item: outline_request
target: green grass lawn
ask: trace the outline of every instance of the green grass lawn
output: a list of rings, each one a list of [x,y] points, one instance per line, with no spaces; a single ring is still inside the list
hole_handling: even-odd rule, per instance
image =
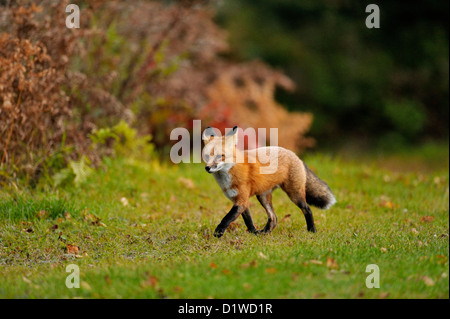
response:
[[[242,218],[238,219],[220,240],[212,236],[214,229],[231,206],[212,177],[205,172],[201,163],[168,167],[126,159],[108,159],[81,186],[15,193],[0,192],[0,298],[405,298],[449,298],[449,176],[447,164],[432,171],[393,171],[374,162],[338,160],[320,154],[305,157],[308,166],[329,183],[339,203],[326,212],[313,208],[318,233],[308,233],[303,215],[281,190],[275,191],[273,201],[279,222],[272,234],[257,236],[247,233]],[[81,288],[66,288],[66,267],[74,263],[80,268]],[[380,288],[366,288],[366,267],[374,263],[380,268]],[[267,214],[253,198],[251,209],[256,226],[263,228]]]

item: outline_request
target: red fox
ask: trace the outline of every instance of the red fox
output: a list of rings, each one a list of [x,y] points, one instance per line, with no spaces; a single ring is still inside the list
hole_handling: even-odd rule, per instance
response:
[[[314,174],[292,151],[279,147],[261,147],[253,150],[241,151],[236,148],[238,127],[236,125],[229,133],[222,137],[217,136],[209,126],[202,135],[205,145],[203,152],[203,157],[206,164],[205,168],[208,173],[212,174],[226,196],[233,202],[233,206],[229,212],[215,229],[214,236],[221,238],[228,226],[241,215],[249,232],[257,234],[262,233],[269,233],[277,226],[277,218],[272,205],[272,193],[274,189],[280,187],[301,210],[305,217],[308,232],[316,232],[312,212],[308,204],[315,206],[322,209],[328,209],[337,202],[328,185]],[[249,198],[255,195],[264,208],[268,216],[268,222],[263,230],[257,230],[252,220],[248,205]],[[264,174],[263,169],[270,167],[275,161],[277,170]]]

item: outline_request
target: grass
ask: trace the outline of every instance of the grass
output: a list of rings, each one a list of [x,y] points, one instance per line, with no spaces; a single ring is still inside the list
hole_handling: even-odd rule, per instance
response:
[[[247,233],[242,218],[238,219],[221,239],[211,236],[214,230],[231,205],[212,178],[205,173],[202,165],[193,164],[168,167],[126,159],[109,159],[80,186],[12,194],[0,192],[0,298],[354,298],[449,298],[449,179],[448,166],[433,170],[399,171],[381,167],[378,162],[355,162],[314,154],[305,158],[309,166],[332,187],[339,203],[327,211],[312,208],[318,231],[315,235],[307,232],[303,215],[281,190],[275,191],[273,202],[280,223],[271,235],[257,236]],[[81,284],[80,289],[68,289],[65,284],[68,264],[77,264],[80,270]],[[380,271],[380,288],[368,289],[366,283],[368,264],[378,264]],[[251,209],[256,226],[263,227],[266,221],[266,214],[253,198]]]

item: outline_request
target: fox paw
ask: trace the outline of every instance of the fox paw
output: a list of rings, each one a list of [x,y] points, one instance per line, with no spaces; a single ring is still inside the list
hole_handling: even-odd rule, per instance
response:
[[[315,226],[311,226],[313,227],[309,227],[307,228],[308,232],[316,233],[316,230]]]
[[[254,233],[257,235],[265,235],[271,233],[271,232],[270,230],[262,229],[263,230],[258,230]]]
[[[214,237],[218,238],[222,237],[225,231],[225,229],[216,228],[215,232],[214,233]]]

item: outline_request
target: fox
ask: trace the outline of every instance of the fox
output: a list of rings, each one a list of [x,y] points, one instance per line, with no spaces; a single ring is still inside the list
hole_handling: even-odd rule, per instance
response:
[[[214,231],[214,236],[218,238],[222,237],[229,225],[241,215],[247,228],[248,232],[255,234],[270,234],[277,225],[277,217],[272,204],[272,192],[279,187],[287,194],[289,198],[302,212],[306,221],[307,231],[315,233],[316,229],[310,205],[326,210],[335,204],[336,200],[328,184],[315,175],[301,159],[293,152],[287,149],[276,146],[261,147],[242,151],[237,148],[238,134],[238,126],[236,126],[224,136],[217,136],[212,127],[207,127],[204,132],[202,138],[204,142],[203,156],[206,172],[212,175],[226,197],[233,202],[233,206],[221,221]],[[258,230],[254,224],[249,209],[249,199],[255,195],[265,210],[268,219],[264,229]],[[264,172],[265,168],[269,168],[274,162],[277,169]]]

